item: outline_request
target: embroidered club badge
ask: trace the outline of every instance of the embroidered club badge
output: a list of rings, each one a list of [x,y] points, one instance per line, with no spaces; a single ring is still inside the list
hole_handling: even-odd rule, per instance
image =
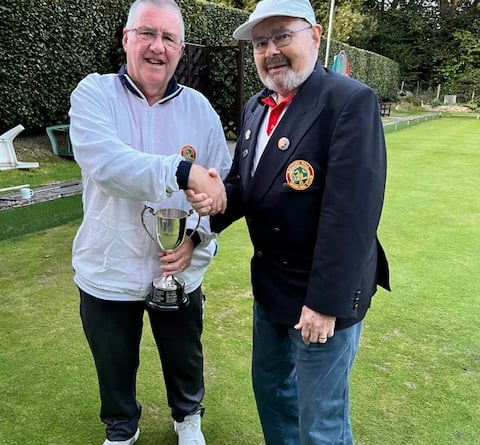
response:
[[[313,182],[315,173],[313,168],[309,162],[302,160],[296,160],[289,164],[286,171],[286,180],[289,187],[295,190],[304,190],[310,187]]]
[[[181,155],[185,160],[193,163],[196,159],[197,155],[197,153],[194,147],[190,145],[184,145],[181,149]]]

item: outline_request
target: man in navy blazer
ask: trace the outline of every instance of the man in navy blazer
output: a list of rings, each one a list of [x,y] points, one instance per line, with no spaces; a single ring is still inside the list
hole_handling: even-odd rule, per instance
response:
[[[264,0],[259,2],[248,21],[234,31],[234,38],[252,41],[257,70],[266,88],[249,100],[244,111],[241,135],[237,144],[232,168],[226,182],[228,203],[226,213],[210,217],[212,230],[219,233],[238,218],[245,217],[254,249],[251,268],[254,303],[252,375],[256,401],[265,439],[267,445],[353,445],[349,409],[349,377],[358,346],[362,323],[378,285],[389,289],[388,263],[376,235],[383,205],[386,175],[386,150],[377,97],[372,89],[360,82],[322,67],[317,60],[322,30],[308,0]],[[199,212],[207,213],[209,202],[205,195],[191,195],[190,201]]]

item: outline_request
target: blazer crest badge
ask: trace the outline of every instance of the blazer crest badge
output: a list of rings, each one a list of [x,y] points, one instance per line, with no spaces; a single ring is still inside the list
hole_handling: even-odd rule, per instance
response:
[[[304,190],[309,188],[313,182],[315,173],[313,168],[311,164],[304,160],[296,160],[289,164],[286,170],[286,181],[289,187],[295,190]]]

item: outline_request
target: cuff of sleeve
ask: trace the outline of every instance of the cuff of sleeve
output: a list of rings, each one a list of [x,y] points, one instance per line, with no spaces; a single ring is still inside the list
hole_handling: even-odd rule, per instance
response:
[[[177,168],[176,175],[177,182],[180,189],[184,190],[188,188],[188,180],[191,167],[192,167],[192,163],[187,161],[181,160]]]
[[[201,242],[201,238],[198,232],[193,230],[194,229],[187,229],[186,231],[186,235],[191,238],[192,242],[193,242],[194,248],[198,246]]]

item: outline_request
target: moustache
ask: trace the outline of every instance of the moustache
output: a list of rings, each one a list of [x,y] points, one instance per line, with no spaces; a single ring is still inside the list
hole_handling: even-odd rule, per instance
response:
[[[266,59],[265,63],[267,68],[269,68],[272,66],[276,66],[284,64],[288,64],[288,60],[285,56],[281,55],[275,55],[277,56],[273,56]]]

